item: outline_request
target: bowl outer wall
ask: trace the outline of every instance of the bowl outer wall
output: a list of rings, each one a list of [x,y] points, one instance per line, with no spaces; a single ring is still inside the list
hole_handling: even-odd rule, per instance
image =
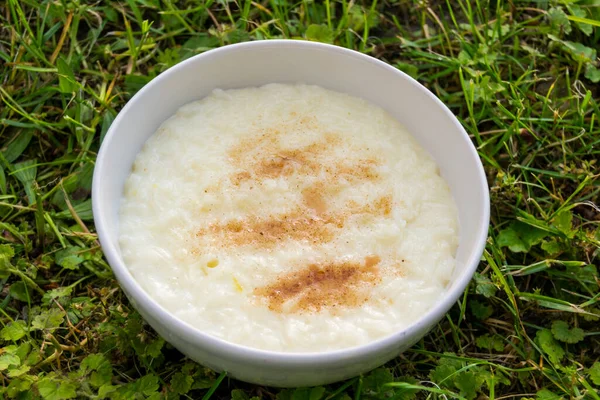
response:
[[[489,191],[482,164],[467,134],[450,110],[422,85],[402,72],[376,59],[354,51],[335,46],[312,42],[285,40],[270,40],[244,43],[222,47],[193,57],[171,68],[152,80],[127,103],[113,122],[103,141],[95,166],[92,193],[94,221],[103,250],[119,282],[133,305],[157,332],[187,356],[217,371],[227,371],[231,377],[258,384],[286,387],[317,385],[341,380],[367,371],[391,359],[416,342],[441,319],[461,295],[475,272],[485,246],[489,221]],[[209,335],[176,318],[149,296],[133,278],[122,260],[118,244],[118,211],[124,184],[136,156],[145,142],[167,118],[183,105],[206,96],[213,90],[258,86],[273,82],[314,84],[362,98],[380,106],[401,122],[422,146],[432,155],[449,185],[458,208],[460,225],[460,240],[455,271],[451,285],[441,300],[419,320],[406,329],[359,347],[319,353],[282,353],[259,350],[227,342]]]

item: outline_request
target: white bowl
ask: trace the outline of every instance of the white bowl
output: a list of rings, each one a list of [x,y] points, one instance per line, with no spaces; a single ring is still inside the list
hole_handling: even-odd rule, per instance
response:
[[[489,194],[483,168],[475,148],[458,120],[431,92],[407,75],[388,65],[364,54],[334,46],[304,41],[272,40],[231,45],[207,52],[184,61],[154,79],[134,96],[121,111],[105,137],[96,161],[93,183],[93,212],[97,231],[105,254],[121,286],[134,306],[151,326],[166,340],[192,359],[217,371],[227,371],[231,377],[259,384],[286,387],[319,385],[352,377],[372,369],[390,360],[422,338],[444,315],[460,297],[475,272],[486,242],[489,220]],[[157,303],[135,280],[123,262],[118,241],[118,214],[124,183],[130,172],[135,158],[144,143],[166,119],[184,104],[205,97],[215,88],[228,89],[262,85],[275,82],[312,84],[363,98],[385,109],[401,122],[433,157],[450,187],[459,210],[460,236],[456,268],[448,290],[436,305],[406,329],[359,347],[320,353],[281,353],[258,350],[227,342],[209,335],[178,319]]]

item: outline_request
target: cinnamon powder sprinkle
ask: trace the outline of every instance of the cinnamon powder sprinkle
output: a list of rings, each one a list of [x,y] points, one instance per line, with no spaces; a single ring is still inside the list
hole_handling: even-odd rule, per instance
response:
[[[208,228],[199,230],[197,235],[202,236],[209,233],[217,236],[222,246],[239,246],[252,244],[260,248],[271,248],[284,240],[306,240],[316,243],[327,243],[333,239],[333,231],[329,225],[333,222],[331,218],[323,219],[305,215],[298,210],[283,214],[279,214],[264,218],[252,216],[219,224],[212,224]]]
[[[326,132],[312,142],[293,148],[286,146],[284,132],[290,130],[319,129],[315,118],[303,117],[294,121],[270,128],[262,129],[251,139],[243,140],[229,150],[227,159],[237,171],[221,182],[238,187],[247,183],[255,187],[260,186],[267,179],[306,179],[307,184],[299,187],[300,201],[288,213],[247,215],[235,220],[213,223],[196,231],[197,237],[207,236],[213,238],[214,245],[224,248],[251,245],[258,249],[272,249],[286,241],[301,241],[310,243],[314,248],[334,240],[338,232],[347,224],[347,220],[355,215],[388,217],[392,211],[393,199],[391,195],[385,195],[363,204],[350,200],[342,207],[335,208],[327,203],[348,185],[381,180],[378,169],[382,163],[376,154],[365,153],[368,157],[351,159],[335,151],[345,144],[341,135]],[[381,280],[378,265],[381,261],[378,256],[367,256],[364,263],[352,262],[325,262],[321,264],[311,264],[278,277],[271,283],[255,289],[254,294],[265,301],[269,308],[276,312],[318,312],[325,309],[360,306],[368,300],[370,289]]]
[[[334,309],[338,307],[356,307],[365,303],[369,298],[369,289],[381,281],[378,265],[381,260],[378,256],[367,256],[363,264],[353,262],[329,263],[323,265],[311,264],[302,269],[285,274],[279,277],[271,284],[255,289],[254,294],[266,300],[269,309],[276,312],[289,312],[293,313],[318,312],[324,309]],[[292,303],[291,307],[284,307],[288,302]]]
[[[219,245],[225,247],[251,245],[261,248],[270,249],[287,240],[293,240],[300,241],[305,240],[315,245],[331,242],[335,237],[336,229],[342,229],[345,225],[348,218],[356,214],[388,216],[391,211],[391,196],[385,196],[365,205],[350,204],[344,209],[333,212],[322,212],[314,215],[306,211],[305,207],[299,207],[287,213],[270,215],[266,217],[254,215],[221,223],[214,223],[197,231],[196,235],[200,237],[206,235],[216,236]],[[309,194],[307,204],[320,209],[324,206],[323,200],[317,196],[311,199]]]
[[[299,178],[307,178],[311,183],[300,190],[301,200],[292,210],[282,214],[263,215],[259,216],[251,215],[232,221],[214,223],[195,232],[198,237],[210,234],[216,236],[220,246],[227,247],[253,244],[263,248],[271,248],[285,240],[305,240],[316,245],[329,242],[335,237],[335,229],[342,229],[350,216],[357,214],[380,216],[390,216],[393,199],[388,195],[362,205],[350,202],[340,209],[332,210],[327,201],[334,197],[343,186],[341,181],[355,183],[380,180],[378,168],[382,163],[374,156],[352,160],[333,153],[335,148],[344,145],[342,135],[326,132],[314,141],[297,148],[289,148],[285,146],[283,132],[289,129],[304,129],[310,125],[314,129],[318,129],[316,119],[307,117],[302,117],[293,122],[270,128],[263,129],[254,138],[243,140],[228,151],[229,161],[239,170],[228,177],[229,183],[237,187],[247,182],[259,185],[266,179],[287,178],[293,175]]]
[[[303,202],[306,207],[315,211],[319,216],[325,213],[327,209],[327,204],[325,196],[326,189],[322,183],[315,184],[310,186],[302,191]]]
[[[239,186],[243,183],[249,181],[259,182],[264,180],[290,176],[294,174],[299,176],[314,177],[320,176],[329,185],[335,186],[340,178],[350,182],[369,181],[375,181],[380,178],[377,168],[381,162],[373,157],[350,161],[333,155],[331,150],[343,143],[341,135],[330,133],[323,134],[319,140],[298,148],[286,148],[281,141],[282,132],[286,129],[298,129],[295,125],[265,129],[262,134],[251,140],[243,140],[229,151],[229,161],[242,171],[230,176],[230,182],[235,186]]]

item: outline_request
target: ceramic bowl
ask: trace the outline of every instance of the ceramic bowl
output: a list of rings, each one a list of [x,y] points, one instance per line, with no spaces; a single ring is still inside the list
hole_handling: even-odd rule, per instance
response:
[[[486,242],[489,220],[489,192],[481,161],[465,130],[447,107],[426,88],[399,70],[370,56],[335,46],[303,41],[274,40],[243,43],[212,50],[186,60],[159,75],[136,94],[120,112],[104,138],[96,163],[93,182],[93,211],[95,223],[101,245],[118,281],[133,305],[150,325],[166,340],[190,358],[217,371],[227,371],[230,377],[257,384],[286,387],[319,385],[353,377],[383,364],[414,344],[436,324],[460,297],[475,272]],[[383,108],[403,124],[436,161],[443,177],[449,185],[459,211],[460,237],[456,257],[457,265],[447,291],[436,305],[407,328],[359,347],[319,353],[284,353],[259,350],[227,342],[209,335],[176,318],[144,291],[128,270],[121,256],[118,239],[119,224],[118,213],[124,185],[136,156],[146,141],[165,120],[184,104],[203,98],[216,88],[225,89],[259,86],[268,83],[300,83],[313,84],[362,98]]]

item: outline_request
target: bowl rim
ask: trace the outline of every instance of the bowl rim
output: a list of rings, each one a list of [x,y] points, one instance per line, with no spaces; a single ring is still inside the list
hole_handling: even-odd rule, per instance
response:
[[[454,114],[431,91],[403,72],[382,61],[360,52],[333,45],[301,40],[277,39],[247,42],[224,46],[199,54],[185,60],[163,72],[154,78],[131,98],[121,110],[111,125],[104,138],[97,156],[93,175],[92,194],[92,205],[94,221],[102,249],[119,284],[134,301],[134,308],[141,308],[173,333],[190,344],[213,349],[213,352],[240,359],[275,362],[281,365],[306,365],[316,363],[331,364],[364,357],[369,354],[396,346],[405,337],[412,337],[424,328],[428,329],[440,321],[463,293],[477,268],[487,240],[490,214],[489,188],[481,160],[467,133]],[[483,211],[477,230],[477,240],[465,262],[465,271],[459,276],[455,285],[445,292],[444,296],[418,319],[405,328],[364,344],[352,347],[327,351],[311,352],[285,352],[259,349],[231,342],[211,335],[178,318],[161,305],[148,293],[143,289],[126,267],[110,237],[107,227],[109,217],[102,203],[94,200],[99,198],[103,180],[107,178],[103,166],[109,163],[107,151],[108,144],[115,139],[118,128],[134,103],[140,101],[150,89],[175,74],[181,69],[199,60],[245,49],[278,48],[291,47],[333,52],[371,63],[375,66],[393,72],[428,96],[450,119],[461,134],[463,144],[467,146],[472,156],[479,161],[477,165],[478,181],[473,183],[483,189],[482,206]]]

